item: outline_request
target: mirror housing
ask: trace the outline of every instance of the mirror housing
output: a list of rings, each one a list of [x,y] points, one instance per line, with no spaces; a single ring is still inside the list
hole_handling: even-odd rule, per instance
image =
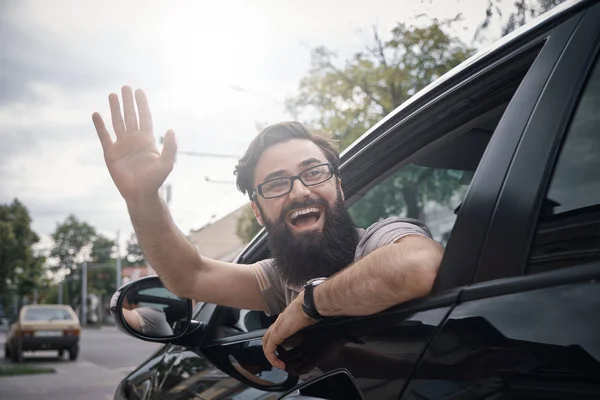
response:
[[[158,276],[148,276],[128,283],[119,288],[112,296],[110,304],[110,311],[118,329],[131,336],[149,342],[174,344],[189,347],[197,346],[205,336],[206,323],[192,320],[192,300],[178,297],[165,288]]]

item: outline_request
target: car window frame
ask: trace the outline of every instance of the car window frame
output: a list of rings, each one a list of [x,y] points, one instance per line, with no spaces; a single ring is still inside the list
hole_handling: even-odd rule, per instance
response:
[[[537,224],[543,203],[560,150],[595,60],[600,56],[600,27],[597,23],[600,18],[600,4],[596,3],[564,24],[577,23],[546,84],[520,142],[498,199],[485,241],[473,283],[480,283],[499,279],[522,276],[526,273],[531,248],[537,229]]]

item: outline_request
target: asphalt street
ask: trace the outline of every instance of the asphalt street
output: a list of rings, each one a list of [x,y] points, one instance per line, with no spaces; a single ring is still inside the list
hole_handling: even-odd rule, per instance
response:
[[[97,399],[101,400],[112,399],[117,385],[127,374],[148,357],[161,346],[156,344],[144,342],[130,337],[122,333],[113,327],[104,327],[100,329],[82,329],[80,344],[81,348],[78,360],[74,362],[68,360],[66,356],[59,360],[55,351],[49,352],[25,352],[24,357],[24,364],[34,366],[48,366],[56,370],[55,374],[26,375],[11,377],[0,377],[0,399],[39,400],[88,399],[92,400]],[[0,331],[0,345],[3,353],[5,333]],[[0,363],[9,363],[7,359],[2,359]]]

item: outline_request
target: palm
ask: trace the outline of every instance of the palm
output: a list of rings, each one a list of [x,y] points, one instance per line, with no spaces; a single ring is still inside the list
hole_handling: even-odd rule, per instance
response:
[[[123,87],[123,104],[125,119],[121,116],[121,111],[118,97],[114,95],[109,96],[113,125],[117,139],[114,143],[98,113],[94,114],[93,119],[104,150],[104,157],[111,176],[122,196],[127,200],[157,192],[173,167],[176,148],[173,133],[168,131],[162,155],[156,146],[152,130],[152,120],[145,95],[140,91],[136,92],[136,97],[139,113],[139,125],[133,102],[133,95],[130,88]]]

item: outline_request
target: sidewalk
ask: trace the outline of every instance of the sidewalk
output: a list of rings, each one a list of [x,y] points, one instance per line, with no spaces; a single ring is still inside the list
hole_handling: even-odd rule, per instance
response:
[[[47,400],[78,399],[97,399],[101,400],[112,399],[115,389],[126,373],[113,371],[85,361],[72,362],[64,361],[44,362],[38,363],[36,360],[35,365],[53,367],[57,372],[52,374],[24,375],[12,377],[0,377],[0,399],[36,400],[41,399]]]
[[[128,372],[124,370],[107,368],[85,360],[71,361],[56,358],[55,352],[41,352],[28,355],[21,365],[53,368],[56,373],[0,377],[0,399],[37,400],[95,399],[102,400],[112,399],[117,386]],[[0,366],[12,363],[4,357],[4,344],[6,337],[5,332],[0,332]],[[115,327],[105,327],[107,331],[115,330]]]

